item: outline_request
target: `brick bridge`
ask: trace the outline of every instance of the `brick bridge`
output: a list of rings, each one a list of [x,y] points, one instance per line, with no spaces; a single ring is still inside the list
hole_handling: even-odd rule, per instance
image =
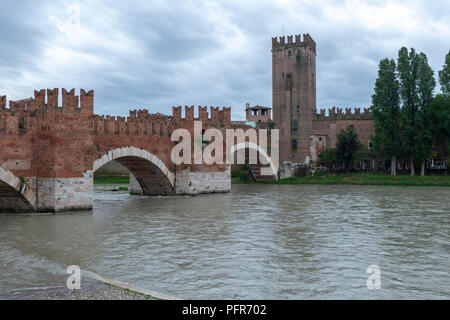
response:
[[[167,195],[227,192],[231,189],[230,166],[223,164],[174,165],[171,160],[171,151],[174,144],[171,140],[171,133],[178,128],[185,128],[193,135],[194,120],[201,120],[204,129],[215,128],[224,133],[227,128],[233,128],[230,115],[230,108],[211,108],[209,116],[206,107],[199,107],[199,117],[194,119],[194,106],[185,106],[185,117],[181,116],[181,107],[173,107],[173,115],[151,114],[146,110],[131,110],[128,118],[94,115],[94,92],[81,89],[78,97],[73,89],[69,91],[62,89],[62,107],[58,106],[59,89],[34,91],[34,98],[8,102],[10,107],[6,109],[6,96],[0,97],[0,212],[45,211],[55,212],[69,210],[91,209],[93,205],[93,173],[109,161],[116,160],[129,169],[131,178],[130,185],[130,193],[150,195]]]

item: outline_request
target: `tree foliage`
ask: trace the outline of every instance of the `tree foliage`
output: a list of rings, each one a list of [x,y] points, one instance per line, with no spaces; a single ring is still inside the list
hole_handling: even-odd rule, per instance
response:
[[[402,145],[404,153],[410,158],[411,174],[415,174],[415,163],[422,163],[422,175],[424,171],[424,161],[431,157],[433,140],[430,106],[433,97],[433,93],[436,83],[434,77],[434,72],[428,64],[427,56],[423,53],[417,54],[413,47],[409,51],[404,47],[399,50],[397,66],[400,88],[400,94],[402,105],[402,114],[401,129],[406,138]]]
[[[361,148],[361,144],[358,139],[357,135],[352,126],[348,126],[345,130],[343,128],[339,134],[338,133],[336,147],[337,159],[344,163],[346,169],[350,169],[354,158],[355,152]]]
[[[445,58],[445,62],[441,71],[439,71],[439,79],[441,87],[441,90],[443,94],[449,96],[450,94],[450,49]]]
[[[319,158],[319,162],[322,164],[327,166],[328,167],[332,167],[334,163],[339,162],[337,156],[337,152],[336,148],[328,148],[330,149],[326,149],[320,153]]]
[[[371,109],[374,115],[375,131],[375,135],[372,139],[375,149],[384,153],[387,158],[391,158],[396,156],[400,156],[401,151],[400,122],[400,113],[399,82],[396,73],[396,65],[394,61],[386,58],[380,61],[378,73],[378,77],[375,84],[374,95],[372,95],[372,104]]]
[[[447,150],[444,150],[449,157],[450,153],[450,95],[438,94],[433,99],[430,106],[430,110],[432,119],[433,127],[433,135],[436,139],[441,140],[442,138],[447,139]]]
[[[416,125],[415,132],[415,140],[414,157],[417,162],[423,164],[423,162],[431,157],[433,149],[433,140],[432,119],[430,107],[433,97],[433,91],[436,85],[436,82],[434,78],[434,72],[428,64],[427,56],[422,52],[418,57],[419,61],[419,65],[417,81],[418,97],[417,112],[415,121]]]
[[[414,159],[416,131],[416,115],[418,111],[418,93],[417,84],[419,65],[419,56],[412,47],[408,53],[407,48],[403,47],[399,50],[397,64],[400,87],[400,95],[402,103],[402,130],[406,137],[405,142],[403,145],[403,150],[410,159],[411,170],[411,174],[414,174]]]

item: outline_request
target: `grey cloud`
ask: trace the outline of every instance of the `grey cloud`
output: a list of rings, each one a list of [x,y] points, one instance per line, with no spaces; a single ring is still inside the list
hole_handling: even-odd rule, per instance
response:
[[[56,16],[64,21],[68,2],[40,2],[40,8],[23,2],[8,2],[0,13],[0,34],[2,46],[0,53],[0,69],[3,73],[0,86],[0,94],[30,96],[35,88],[58,87],[95,89],[95,113],[126,115],[129,108],[149,107],[151,111],[171,114],[171,105],[231,106],[233,119],[244,119],[243,109],[246,102],[271,106],[271,37],[282,35],[283,25],[286,34],[310,33],[317,43],[317,107],[366,107],[370,105],[379,60],[386,57],[395,59],[400,46],[411,46],[426,53],[435,72],[439,69],[450,46],[448,38],[439,33],[442,27],[449,29],[449,4],[443,1],[430,3],[426,1],[397,2],[417,9],[425,30],[436,30],[430,34],[418,34],[415,29],[405,33],[389,26],[376,29],[364,26],[349,15],[344,22],[330,20],[336,9],[345,7],[342,1],[330,1],[322,7],[311,1],[294,2],[285,6],[276,2],[247,1],[213,2],[191,1],[168,3],[164,1],[138,1],[131,3],[80,1],[82,25],[93,33],[91,42],[78,38],[76,42],[65,39],[47,14]],[[57,48],[67,51],[69,62],[53,62],[47,48]],[[377,7],[384,5],[376,1],[364,2]]]

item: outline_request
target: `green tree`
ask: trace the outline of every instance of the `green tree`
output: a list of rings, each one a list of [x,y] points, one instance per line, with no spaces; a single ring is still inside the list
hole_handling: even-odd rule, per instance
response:
[[[343,128],[337,137],[336,149],[337,159],[343,161],[346,170],[351,169],[352,164],[355,152],[361,148],[361,144],[358,139],[357,135],[352,126],[348,126],[345,131]]]
[[[379,65],[378,76],[375,84],[374,95],[372,95],[372,104],[371,108],[374,116],[375,128],[375,135],[372,139],[374,147],[378,152],[383,151],[386,157],[391,159],[391,174],[396,176],[396,161],[401,152],[400,122],[401,114],[399,92],[399,83],[396,74],[396,65],[394,61],[386,58],[380,61]]]
[[[417,83],[418,85],[418,77],[420,62],[419,56],[412,47],[409,53],[406,47],[402,47],[399,51],[397,65],[400,87],[400,94],[403,107],[402,110],[402,129],[406,137],[404,144],[404,151],[406,156],[409,157],[411,170],[411,175],[415,175],[415,164],[414,159],[416,142],[416,133],[417,129],[416,120],[416,115],[418,111],[418,100],[419,102]]]
[[[418,107],[415,122],[416,126],[415,143],[414,155],[415,161],[421,164],[421,175],[424,176],[425,172],[425,161],[430,159],[432,157],[433,147],[433,129],[432,131],[433,124],[430,106],[433,98],[433,91],[436,85],[436,82],[434,78],[434,72],[428,64],[427,56],[423,53],[420,53],[418,57],[419,59],[418,79],[417,83],[418,93]]]
[[[435,139],[438,140],[444,139],[444,141],[447,140],[447,150],[445,150],[448,156],[450,153],[450,143],[448,142],[450,139],[450,95],[438,94],[433,99],[431,103],[430,109],[432,118],[433,128],[433,134]]]
[[[441,87],[441,90],[443,94],[449,96],[450,94],[450,49],[445,58],[445,62],[441,71],[439,71],[439,79]]]
[[[319,161],[322,165],[323,164],[329,168],[332,168],[334,163],[338,162],[337,153],[336,148],[330,148],[321,152],[319,156]]]

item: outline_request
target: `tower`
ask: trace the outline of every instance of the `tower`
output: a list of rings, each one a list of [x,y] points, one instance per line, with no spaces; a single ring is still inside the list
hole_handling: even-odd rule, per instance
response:
[[[279,38],[272,38],[272,89],[273,99],[272,103],[274,120],[280,130],[280,162],[288,161],[293,162],[305,162],[309,153],[309,136],[312,126],[312,119],[316,112],[316,44],[309,34],[303,34],[303,40],[301,35],[295,35],[295,41],[293,41],[293,36],[287,36],[287,43],[284,36]]]

